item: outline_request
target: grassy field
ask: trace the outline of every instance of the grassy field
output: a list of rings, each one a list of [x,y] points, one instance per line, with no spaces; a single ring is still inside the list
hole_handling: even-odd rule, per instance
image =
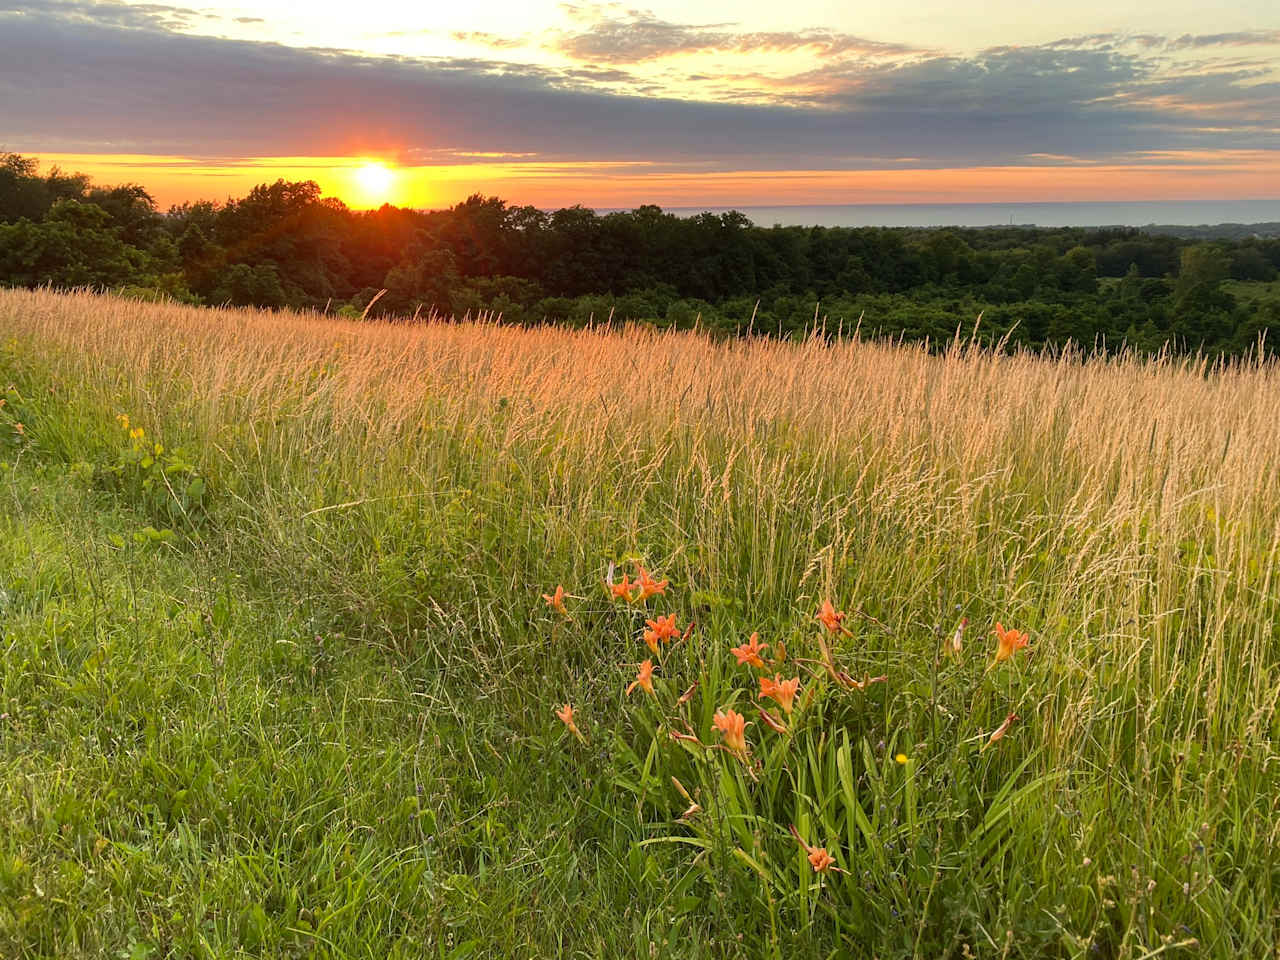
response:
[[[1270,303],[1280,303],[1280,280],[1267,282],[1261,281],[1244,281],[1230,280],[1223,283],[1223,289],[1233,295],[1240,303],[1255,307],[1259,309]]]
[[[869,343],[716,342],[691,334],[461,325],[363,325],[286,314],[188,309],[79,295],[0,290],[0,861],[0,957],[1275,957],[1280,923],[1280,368],[990,354],[960,343],[944,354]],[[641,600],[637,564],[670,584]],[[794,704],[769,681],[800,680]],[[569,702],[578,737],[555,712]]]

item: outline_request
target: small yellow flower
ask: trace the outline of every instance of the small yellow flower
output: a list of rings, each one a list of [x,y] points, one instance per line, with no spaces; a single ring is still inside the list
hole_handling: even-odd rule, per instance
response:
[[[145,434],[143,428],[139,427],[130,431],[129,435],[132,440],[142,440]]]
[[[128,431],[130,428],[130,419],[128,415],[122,413],[116,417],[117,422],[119,423],[123,430]]]
[[[896,754],[894,760],[900,765],[905,765],[909,762],[909,758],[906,754],[902,753]]]

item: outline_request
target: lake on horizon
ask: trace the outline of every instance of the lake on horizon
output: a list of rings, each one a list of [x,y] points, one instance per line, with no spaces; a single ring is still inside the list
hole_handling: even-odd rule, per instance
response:
[[[906,227],[956,226],[965,227],[1032,225],[1044,227],[1144,226],[1151,225],[1212,225],[1224,223],[1259,223],[1280,221],[1280,198],[1225,201],[1146,202],[1081,202],[803,205],[716,207],[665,207],[665,212],[687,217],[709,210],[716,213],[737,209],[758,225],[868,227],[873,226]]]

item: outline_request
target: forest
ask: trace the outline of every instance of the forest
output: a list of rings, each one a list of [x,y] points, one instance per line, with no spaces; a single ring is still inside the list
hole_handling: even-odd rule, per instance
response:
[[[1237,355],[1271,345],[1267,330],[1280,327],[1280,226],[1205,228],[841,228],[756,225],[739,212],[678,217],[649,204],[626,212],[599,213],[581,206],[547,211],[476,194],[447,210],[423,211],[384,206],[371,212],[350,209],[309,181],[262,184],[240,199],[186,203],[162,212],[143,185],[105,186],[55,168],[42,172],[36,157],[0,153],[0,286],[92,287],[135,297],[198,304],[317,310],[349,316],[499,315],[507,323],[637,321],[723,333],[801,334],[814,328],[941,343],[980,320],[980,338],[1033,348],[1058,347],[1070,342],[1103,349],[1172,350]]]

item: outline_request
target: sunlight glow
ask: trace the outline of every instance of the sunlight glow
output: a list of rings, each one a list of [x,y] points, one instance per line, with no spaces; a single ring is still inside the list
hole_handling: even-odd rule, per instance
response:
[[[1168,201],[1197,196],[1231,199],[1276,197],[1280,162],[1267,151],[1197,151],[1190,161],[1154,152],[1141,163],[1071,167],[1060,164],[883,170],[702,170],[684,165],[647,162],[481,161],[393,166],[363,157],[266,157],[221,161],[203,157],[53,153],[36,153],[42,164],[84,174],[101,183],[144,183],[161,208],[196,199],[227,200],[276,179],[317,181],[324,195],[337,198],[357,209],[375,209],[385,203],[422,210],[448,207],[477,192],[548,209],[583,202],[586,206],[628,208],[649,202],[665,207],[769,206],[778,204],[1105,201]],[[362,181],[368,166],[381,167],[368,187]]]
[[[356,189],[350,200],[353,206],[364,207],[375,207],[391,201],[397,178],[396,173],[381,162],[369,161],[356,168],[354,174]]]

